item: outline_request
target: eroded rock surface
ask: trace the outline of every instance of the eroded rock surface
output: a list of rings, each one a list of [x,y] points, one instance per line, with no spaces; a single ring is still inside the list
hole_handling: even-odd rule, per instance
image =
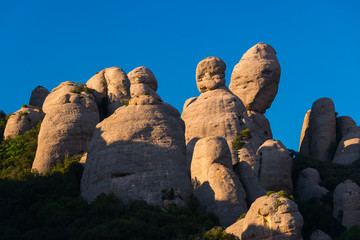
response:
[[[93,96],[85,92],[72,82],[63,82],[48,95],[43,105],[43,110],[46,114],[41,126],[38,138],[38,146],[33,164],[32,169],[42,173],[49,171],[59,161],[63,161],[65,157],[75,155],[86,151],[96,125],[99,121],[99,112]]]
[[[271,139],[266,141],[263,145],[261,145],[257,151],[257,158],[256,163],[254,169],[255,174],[259,177],[259,179],[266,191],[278,191],[283,190],[290,194],[292,193],[291,168],[291,158],[288,151],[284,145],[278,140]]]
[[[121,68],[115,67],[110,67],[112,68],[107,68],[98,72],[91,78],[87,81],[86,86],[94,90],[93,94],[97,103],[100,114],[101,120],[109,116],[119,107],[124,105],[129,100],[130,96],[130,82],[127,75]]]
[[[193,188],[193,194],[206,209],[208,211],[212,212],[219,217],[220,223],[223,226],[228,226],[237,220],[241,214],[247,211],[246,200],[246,195],[242,186],[239,180],[233,171],[231,156],[226,140],[223,137],[214,137],[201,138],[195,145],[193,157],[191,165],[191,176]]]
[[[178,111],[171,106],[163,102],[150,103],[153,96],[149,95],[142,95],[142,105],[135,101],[130,100],[129,105],[118,108],[115,113],[98,124],[95,131],[89,147],[84,171],[81,183],[81,194],[89,203],[102,193],[108,194],[112,193],[119,197],[126,202],[134,200],[144,200],[149,204],[167,207],[171,202],[179,205],[188,199],[191,193],[191,183],[186,161],[186,155],[184,133],[184,124]],[[147,83],[148,79],[144,79],[144,85],[153,90]]]
[[[19,110],[10,116],[6,124],[6,126],[4,132],[4,139],[16,137],[14,136],[18,135],[23,135],[24,133],[32,128],[38,124],[43,119],[45,114],[39,109],[33,106],[28,105],[23,107]]]
[[[337,118],[336,119],[336,123],[337,129],[338,139],[342,139],[343,138],[347,135],[352,132],[355,133],[360,133],[360,129],[358,126],[357,128],[356,122],[350,117],[346,116],[342,116]]]
[[[297,186],[296,191],[299,198],[305,201],[309,200],[312,198],[320,198],[328,193],[328,190],[325,188],[320,186],[321,181],[319,172],[316,169],[312,168],[306,168],[299,173],[299,176],[297,182]]]
[[[360,159],[360,132],[354,131],[350,132],[341,139],[339,143],[333,159],[334,164],[335,163],[347,165],[350,164],[355,161]]]
[[[276,240],[285,239],[298,240],[302,239],[301,232],[303,223],[303,219],[295,203],[287,198],[281,197],[279,194],[275,193],[269,196],[264,196],[257,199],[251,206],[245,217],[232,225],[226,229],[226,232],[232,234],[242,240],[248,239],[249,240],[260,240],[271,239]]]
[[[242,57],[237,65],[235,66],[231,76],[231,80],[229,88],[232,92],[242,100],[247,110],[255,111],[263,114],[271,105],[277,93],[281,70],[279,61],[276,56],[276,52],[270,45],[263,43],[258,43],[247,51]]]
[[[30,99],[29,104],[30,105],[40,108],[42,108],[43,102],[44,104],[45,99],[49,93],[48,89],[45,89],[47,88],[40,86],[38,86],[32,91]]]
[[[225,85],[225,76],[226,64],[220,58],[216,57],[208,57],[201,61],[198,65],[196,69],[196,79],[198,90],[202,93],[212,90]]]

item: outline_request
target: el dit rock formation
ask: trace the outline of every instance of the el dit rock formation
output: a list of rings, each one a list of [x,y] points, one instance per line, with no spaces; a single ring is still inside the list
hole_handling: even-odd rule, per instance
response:
[[[89,147],[84,171],[81,183],[81,194],[88,201],[92,201],[102,193],[112,193],[121,198],[126,202],[133,200],[143,200],[150,204],[163,206],[171,201],[175,204],[180,205],[190,197],[191,193],[190,178],[186,163],[185,126],[178,111],[168,104],[158,100],[154,88],[157,84],[155,77],[147,75],[150,71],[143,68],[133,70],[130,74],[131,83],[135,85],[147,85],[145,86],[137,86],[137,95],[128,102],[128,106],[123,106],[119,108],[110,116],[97,125]],[[149,87],[154,92],[148,92]],[[168,192],[173,193],[166,197]]]
[[[62,83],[57,87],[47,96],[43,105],[43,109],[45,116],[41,126],[38,138],[38,146],[32,168],[40,173],[44,173],[50,170],[59,161],[64,161],[64,157],[70,157],[87,151],[87,147],[90,141],[96,125],[99,121],[99,112],[93,95],[85,92],[85,89],[81,89],[78,85],[68,81]]]

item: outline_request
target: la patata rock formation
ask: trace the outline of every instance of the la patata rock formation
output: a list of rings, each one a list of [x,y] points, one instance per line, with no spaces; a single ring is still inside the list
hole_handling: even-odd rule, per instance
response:
[[[42,106],[46,98],[49,93],[48,89],[45,89],[47,88],[40,86],[38,86],[32,91],[29,103],[29,105],[34,106],[40,108],[42,108]]]
[[[259,198],[253,203],[243,219],[239,220],[227,228],[225,232],[232,234],[241,240],[248,239],[260,240],[271,239],[285,239],[302,240],[301,231],[303,224],[303,220],[302,216],[298,210],[297,205],[290,199],[283,197],[276,193],[269,196],[264,196]]]
[[[196,143],[191,164],[191,177],[193,188],[193,194],[206,209],[212,212],[219,217],[221,225],[228,226],[235,222],[239,216],[247,211],[246,198],[246,194],[238,178],[233,171],[233,169],[230,150],[225,139],[221,137],[206,137],[201,139]]]
[[[87,147],[90,141],[96,125],[99,121],[99,114],[95,99],[92,94],[85,92],[87,90],[83,87],[81,87],[70,81],[62,83],[57,87],[47,96],[43,106],[43,110],[46,115],[42,123],[38,138],[38,146],[32,168],[40,173],[44,173],[50,170],[58,161],[62,162],[67,157],[82,153],[87,151]]]
[[[25,106],[24,106],[19,110],[10,116],[7,122],[4,132],[4,139],[16,137],[14,136],[18,135],[22,135],[27,131],[36,126],[39,122],[43,120],[45,114],[39,109],[33,106],[27,105]]]
[[[124,105],[129,100],[130,96],[130,83],[127,75],[121,68],[115,67],[110,67],[112,68],[107,68],[98,72],[91,78],[87,81],[86,86],[94,90],[92,94],[95,96],[95,100],[98,106],[99,111],[101,120],[109,116],[114,113],[117,108]]]
[[[84,171],[81,183],[81,194],[88,201],[92,201],[102,193],[113,193],[127,203],[132,200],[144,200],[148,203],[154,205],[165,206],[171,203],[178,205],[183,205],[191,195],[191,186],[189,173],[186,162],[185,127],[178,111],[168,104],[161,101],[155,93],[154,87],[157,83],[155,77],[145,74],[151,71],[142,67],[129,73],[131,85],[143,85],[135,86],[137,95],[128,102],[128,106],[123,106],[119,108],[110,116],[97,125],[89,147]],[[148,92],[150,88],[154,92]]]

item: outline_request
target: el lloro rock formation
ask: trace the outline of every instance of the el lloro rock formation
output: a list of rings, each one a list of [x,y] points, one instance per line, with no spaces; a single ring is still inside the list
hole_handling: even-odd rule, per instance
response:
[[[130,82],[127,75],[121,68],[115,67],[110,67],[112,68],[107,68],[97,73],[91,78],[87,81],[86,86],[94,90],[93,94],[99,109],[100,115],[101,120],[111,115],[118,107],[122,106],[129,100],[130,96]]]
[[[305,201],[309,200],[312,198],[320,198],[324,195],[326,195],[329,191],[325,188],[320,186],[321,181],[319,172],[316,169],[312,168],[306,168],[299,173],[299,176],[297,182],[297,189],[296,187],[297,196],[301,199]]]
[[[311,112],[307,112],[304,121],[302,132],[301,143],[299,148],[302,155],[311,157],[317,159],[321,161],[331,161],[333,157],[334,153],[334,149],[336,146],[336,122],[335,109],[334,104],[330,98],[320,98],[313,103],[312,107]]]
[[[43,110],[46,114],[41,127],[38,138],[38,146],[32,168],[40,173],[44,173],[49,170],[59,161],[63,161],[65,157],[81,153],[86,151],[96,125],[99,121],[99,115],[97,106],[94,97],[90,94],[85,92],[72,82],[63,82],[48,95],[43,105]]]
[[[360,187],[355,183],[349,180],[346,180],[335,188],[333,196],[334,200],[333,212],[333,216],[338,219],[342,221],[342,225],[348,228],[355,224],[360,226]]]
[[[171,106],[163,102],[155,103],[151,101],[155,96],[147,95],[143,92],[138,92],[142,95],[141,102],[130,100],[129,105],[118,108],[115,113],[98,124],[95,131],[89,147],[84,171],[81,182],[81,194],[89,203],[102,193],[112,193],[121,198],[126,202],[133,200],[144,200],[149,204],[163,206],[169,205],[169,201],[179,205],[190,197],[191,191],[191,184],[186,162],[186,149],[184,135],[185,127],[178,111]],[[146,79],[149,75],[140,75],[139,77],[147,87],[153,89],[147,82],[151,79]]]
[[[29,106],[24,106],[19,110],[10,116],[7,122],[4,132],[4,139],[16,137],[14,136],[18,135],[22,135],[27,131],[34,127],[35,126],[43,119],[45,114],[39,109],[33,106],[27,105]]]
[[[295,203],[287,198],[281,197],[279,194],[275,193],[268,196],[264,196],[257,199],[252,205],[244,218],[236,222],[225,230],[228,233],[232,234],[240,240],[263,240],[267,239],[278,240],[288,239],[295,240],[302,240],[301,231],[303,223],[303,219]]]
[[[290,194],[292,193],[291,168],[291,158],[288,151],[284,145],[280,141],[271,139],[272,140],[267,140],[264,144],[260,146],[257,152],[257,160],[254,169],[254,171],[258,176],[265,190],[270,191],[278,191],[283,190]]]
[[[49,93],[48,89],[45,88],[41,86],[38,86],[32,91],[30,99],[29,104],[30,105],[40,108],[42,108],[42,106],[46,98]]]
[[[186,124],[185,133],[185,139],[188,146],[194,146],[194,141],[198,139],[210,136],[220,136],[225,138],[232,154],[232,161],[234,165],[239,161],[235,155],[235,150],[232,143],[240,133],[239,132],[248,128],[253,131],[252,140],[253,146],[249,144],[243,147],[245,150],[247,148],[254,152],[262,143],[257,134],[255,134],[256,130],[253,123],[249,119],[246,113],[246,109],[240,99],[230,92],[225,85],[225,63],[218,58],[214,57],[210,57],[203,60],[198,64],[197,73],[197,86],[202,92],[198,98],[191,98],[185,102],[182,118]],[[246,155],[239,154],[239,157],[251,157],[251,153]],[[192,149],[188,147],[189,156],[191,156]]]
[[[191,164],[191,176],[193,188],[193,194],[206,209],[208,211],[212,212],[219,217],[220,223],[223,226],[228,226],[237,220],[241,214],[247,211],[246,200],[246,195],[242,186],[239,180],[233,171],[231,155],[229,148],[225,139],[221,137],[214,137],[201,138],[195,145],[193,157]]]
[[[250,110],[264,114],[266,110],[270,107],[277,93],[280,79],[281,68],[274,49],[270,45],[263,43],[258,43],[247,51],[242,57],[237,65],[235,66],[231,76],[231,80],[229,88],[232,92],[242,100],[247,110]]]

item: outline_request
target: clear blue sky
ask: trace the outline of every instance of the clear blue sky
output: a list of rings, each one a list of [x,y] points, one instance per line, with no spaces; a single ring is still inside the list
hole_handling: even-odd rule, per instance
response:
[[[335,103],[336,111],[341,115],[351,116],[360,126],[360,57],[360,1],[197,1],[100,1],[22,1],[0,1],[0,63],[1,81],[0,108],[6,112],[15,112],[24,104],[28,103],[31,92],[38,84],[51,90],[63,81],[85,82],[98,71],[107,67],[117,66],[128,72],[139,66],[146,66],[154,72],[159,84],[158,94],[167,102],[182,111],[182,106],[186,99],[200,94],[196,89],[195,72],[197,63],[207,56],[218,56],[227,63],[226,77],[228,86],[233,68],[247,49],[259,42],[268,43],[276,49],[282,70],[279,91],[272,106],[265,114],[270,121],[274,137],[282,141],[288,148],[297,149],[304,115],[316,99],[323,97],[331,97]]]

